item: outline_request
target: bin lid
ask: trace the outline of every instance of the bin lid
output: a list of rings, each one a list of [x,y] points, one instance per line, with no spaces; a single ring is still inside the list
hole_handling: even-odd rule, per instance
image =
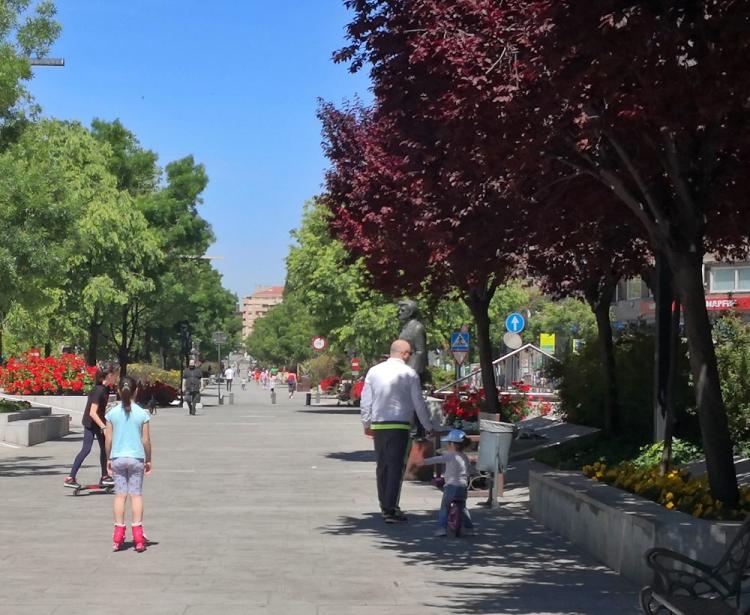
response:
[[[483,431],[494,433],[513,433],[515,427],[512,423],[508,423],[481,419],[480,422],[480,432]]]

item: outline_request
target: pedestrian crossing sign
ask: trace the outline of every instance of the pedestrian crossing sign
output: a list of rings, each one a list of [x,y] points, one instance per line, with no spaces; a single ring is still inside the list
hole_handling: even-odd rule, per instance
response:
[[[468,352],[470,348],[470,332],[453,332],[451,335],[451,351]]]

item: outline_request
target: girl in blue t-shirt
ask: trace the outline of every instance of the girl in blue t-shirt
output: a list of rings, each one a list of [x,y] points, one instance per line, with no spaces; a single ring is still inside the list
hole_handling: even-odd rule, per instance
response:
[[[113,550],[118,551],[124,542],[125,534],[125,507],[128,496],[130,497],[132,513],[132,533],[136,551],[140,552],[145,551],[147,540],[144,535],[142,523],[143,513],[142,485],[144,475],[150,474],[152,469],[149,421],[149,413],[133,401],[136,388],[136,381],[130,377],[123,377],[120,382],[119,391],[121,402],[107,412],[105,437],[109,471],[114,478],[115,484]]]

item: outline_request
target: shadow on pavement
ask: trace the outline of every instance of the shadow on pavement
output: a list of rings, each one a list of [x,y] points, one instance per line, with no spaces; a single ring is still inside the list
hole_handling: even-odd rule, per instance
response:
[[[390,551],[408,565],[424,565],[456,574],[456,583],[439,582],[434,585],[439,591],[440,602],[446,601],[451,604],[450,613],[497,613],[516,614],[559,613],[637,613],[635,590],[614,573],[590,559],[568,543],[528,518],[525,507],[510,505],[498,511],[471,507],[472,518],[478,529],[476,537],[454,538],[435,537],[437,511],[408,513],[409,522],[387,526],[378,514],[368,513],[360,517],[340,517],[336,523],[322,528],[324,534],[339,536],[355,534],[374,536],[379,548]],[[433,605],[428,597],[424,606],[440,606],[437,600]]]
[[[341,407],[335,406],[327,406],[323,409],[319,408],[308,410],[299,410],[299,412],[309,414],[320,414],[343,415],[359,415],[361,411],[357,408],[342,406]]]
[[[53,457],[45,456],[37,457],[16,457],[0,460],[0,477],[19,477],[35,475],[66,475],[70,468],[69,464],[64,465],[60,464],[47,464],[43,461]]]
[[[374,450],[362,450],[356,451],[334,453],[330,453],[325,456],[327,458],[351,462],[375,462],[376,458]]]

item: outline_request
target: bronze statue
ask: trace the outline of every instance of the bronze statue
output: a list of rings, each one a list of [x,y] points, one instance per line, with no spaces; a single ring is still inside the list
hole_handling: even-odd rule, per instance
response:
[[[411,300],[403,300],[398,303],[398,316],[399,320],[402,324],[402,329],[398,338],[409,341],[412,347],[412,353],[407,364],[411,367],[419,374],[420,380],[424,383],[427,371],[428,358],[427,355],[427,347],[426,330],[423,324],[417,319],[417,305],[415,301]]]

